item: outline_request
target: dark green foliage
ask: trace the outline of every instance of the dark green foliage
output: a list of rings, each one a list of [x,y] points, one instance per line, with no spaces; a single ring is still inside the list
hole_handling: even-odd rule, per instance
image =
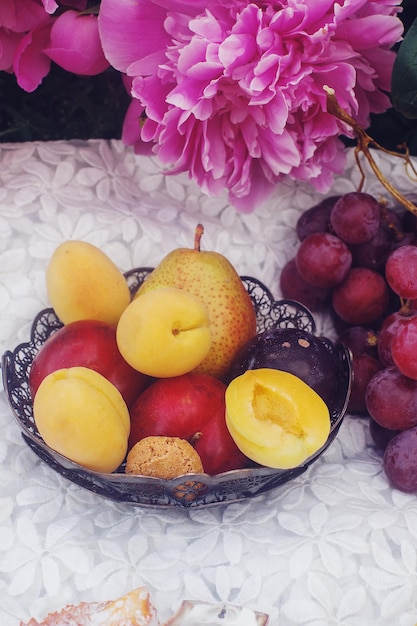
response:
[[[52,63],[50,72],[41,85],[32,93],[27,93],[18,86],[14,75],[0,72],[0,142],[17,142],[41,140],[104,138],[120,138],[123,120],[129,102],[129,98],[122,83],[120,74],[112,69],[93,77],[80,77],[65,71]]]
[[[417,119],[417,20],[415,20],[410,27],[405,37],[398,50],[395,62],[392,76],[391,93],[392,101],[395,109],[408,119]]]

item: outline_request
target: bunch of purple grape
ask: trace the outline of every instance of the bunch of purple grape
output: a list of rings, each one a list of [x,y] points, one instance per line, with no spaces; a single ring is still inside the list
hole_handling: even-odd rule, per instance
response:
[[[404,213],[390,209],[367,193],[355,192],[328,198],[310,208],[301,215],[296,226],[299,245],[294,258],[287,262],[280,275],[282,297],[297,300],[315,312],[327,308],[331,311],[340,341],[349,348],[352,354],[353,376],[352,391],[347,411],[352,415],[368,416],[370,420],[370,432],[374,442],[384,453],[383,462],[386,475],[393,486],[405,492],[417,492],[417,219],[409,210]]]

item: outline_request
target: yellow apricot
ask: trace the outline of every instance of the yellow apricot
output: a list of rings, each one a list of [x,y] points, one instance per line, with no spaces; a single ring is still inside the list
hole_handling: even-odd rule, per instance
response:
[[[99,373],[84,367],[73,367],[58,370],[46,376],[40,385],[34,399],[33,409],[35,423],[42,438],[49,447],[84,467],[99,472],[111,473],[120,465],[126,456],[128,439],[130,431],[130,418],[127,406],[117,388]]]
[[[64,324],[83,319],[94,319],[116,326],[121,314],[131,300],[129,287],[123,274],[106,254],[95,246],[87,242],[75,240],[71,240],[63,243],[57,247],[51,257],[46,270],[46,285],[48,298],[58,316]]]
[[[309,386],[295,375],[279,370],[267,368],[261,368],[247,371],[231,381],[226,390],[226,423],[230,433],[236,444],[247,457],[264,466],[285,469],[296,467],[305,461],[326,443],[330,430],[330,416],[328,407],[321,397]]]

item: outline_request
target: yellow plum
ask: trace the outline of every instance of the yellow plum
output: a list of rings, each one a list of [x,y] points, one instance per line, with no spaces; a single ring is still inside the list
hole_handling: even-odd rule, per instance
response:
[[[161,287],[147,292],[133,300],[122,314],[117,326],[116,337],[120,353],[131,366],[141,372],[150,376],[160,378],[172,377],[187,373],[200,364],[210,350],[212,339],[207,308],[199,298],[180,289],[169,287]]]
[[[69,240],[59,245],[53,253],[46,270],[46,284],[48,297],[56,313],[64,324],[79,320],[91,319],[101,321],[116,326],[121,314],[131,300],[129,287],[123,274],[106,254],[95,246],[87,242],[75,240]]]
[[[35,423],[42,438],[49,447],[82,466],[95,471],[109,473],[115,471],[125,458],[130,430],[130,418],[127,406],[117,388],[100,374],[93,370],[83,367],[72,367],[54,371],[43,379],[34,398],[33,410]]]

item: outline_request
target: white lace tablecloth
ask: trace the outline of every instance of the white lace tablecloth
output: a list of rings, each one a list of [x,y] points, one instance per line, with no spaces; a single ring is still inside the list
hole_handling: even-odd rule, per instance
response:
[[[346,416],[337,440],[314,466],[296,480],[252,500],[211,508],[163,510],[137,508],[110,502],[67,481],[39,460],[23,442],[2,390],[0,398],[0,625],[15,626],[32,615],[38,619],[70,602],[110,600],[144,583],[149,588],[162,620],[167,619],[183,599],[229,602],[269,613],[272,626],[383,626],[388,625],[413,626],[417,621],[417,497],[391,489],[383,473],[380,453],[373,447],[366,419]],[[58,243],[71,238],[87,240],[101,247],[123,270],[157,264],[173,247],[191,246],[196,222],[205,223],[204,247],[226,254],[240,273],[259,277],[279,297],[279,270],[293,256],[297,243],[294,226],[300,213],[320,198],[308,185],[284,182],[267,204],[251,215],[238,214],[224,199],[207,199],[186,176],[163,177],[152,159],[136,156],[119,142],[94,141],[0,145],[0,352],[29,339],[31,322],[38,311],[48,305],[44,277],[47,261]],[[408,178],[401,161],[376,154],[382,169],[398,187],[411,194],[417,184]],[[337,179],[329,195],[355,190],[359,176],[350,151],[345,174]],[[370,173],[364,190],[380,195],[384,190]],[[332,337],[332,327],[328,319],[317,319],[319,331]]]

